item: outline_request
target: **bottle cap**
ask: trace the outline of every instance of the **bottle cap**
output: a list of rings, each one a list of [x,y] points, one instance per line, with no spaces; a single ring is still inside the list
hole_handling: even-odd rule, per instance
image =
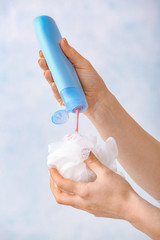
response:
[[[69,115],[67,111],[65,110],[58,110],[60,111],[56,111],[52,116],[51,119],[53,123],[58,125],[59,124],[63,124],[67,122],[69,118]]]

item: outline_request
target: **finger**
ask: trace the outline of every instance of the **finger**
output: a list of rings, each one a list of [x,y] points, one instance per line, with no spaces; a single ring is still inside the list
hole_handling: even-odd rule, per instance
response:
[[[50,171],[50,175],[51,177],[58,187],[59,188],[64,190],[65,191],[76,194],[80,196],[82,196],[84,194],[86,187],[87,183],[77,182],[67,179],[63,178],[55,168],[53,168],[48,171]]]
[[[51,73],[49,69],[45,59],[44,58],[42,51],[40,49],[39,53],[40,59],[38,61],[39,66],[45,71],[44,74],[45,77],[47,81],[50,85],[54,95],[56,99],[60,104],[60,105],[64,105],[63,100],[61,98],[57,88],[55,84]]]
[[[88,168],[89,168],[98,176],[99,174],[99,176],[101,175],[103,170],[105,167],[96,157],[91,151],[90,154],[88,158],[89,159],[87,159],[84,161]]]
[[[57,202],[58,203],[60,204],[72,206],[76,208],[81,208],[80,206],[82,205],[82,201],[78,195],[72,195],[68,193],[63,192],[55,186],[55,184],[52,178],[50,176],[50,187],[53,194]]]
[[[46,70],[44,73],[45,78],[49,84],[53,83],[54,81],[52,76],[50,70]]]
[[[64,104],[59,93],[55,83],[54,82],[53,78],[52,77],[50,70],[46,70],[44,73],[45,78],[50,85],[54,95],[56,99],[60,104],[60,105],[64,105]]]
[[[49,69],[45,59],[44,58],[40,58],[39,60],[38,58],[38,63],[41,68],[41,69],[45,71]]]
[[[60,46],[62,50],[64,53],[75,67],[80,68],[84,68],[89,62],[83,57],[73,48],[70,46],[65,38],[62,38],[60,42]]]
[[[54,96],[56,99],[60,104],[60,105],[64,105],[63,101],[60,95],[56,86],[55,82],[52,82],[50,85],[53,92]]]
[[[40,51],[39,49],[39,56],[42,58],[44,58],[44,56],[41,49]]]

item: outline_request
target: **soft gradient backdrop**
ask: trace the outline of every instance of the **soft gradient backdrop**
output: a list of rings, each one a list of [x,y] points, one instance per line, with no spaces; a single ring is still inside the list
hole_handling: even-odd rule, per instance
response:
[[[5,240],[39,240],[43,239],[52,240],[103,240],[107,239],[122,240],[144,240],[149,239],[146,235],[133,228],[129,223],[120,220],[97,218],[79,210],[57,204],[49,189],[49,178],[46,164],[48,143],[60,139],[67,133],[72,133],[75,117],[71,114],[69,123],[62,126],[56,126],[51,123],[50,117],[59,107],[52,95],[50,88],[44,79],[43,74],[37,65],[39,46],[33,30],[32,21],[34,17],[44,14],[52,16],[56,20],[63,37],[67,38],[70,44],[91,62],[106,83],[109,89],[113,92],[124,107],[140,125],[156,138],[160,140],[160,109],[159,105],[160,85],[160,0],[136,0],[132,1],[124,0],[38,0],[0,0],[0,152],[0,239]],[[94,135],[99,135],[89,121],[82,115],[80,119],[80,133],[90,133]],[[158,206],[155,200],[153,199],[134,183],[128,176],[127,178],[138,193],[150,202]]]

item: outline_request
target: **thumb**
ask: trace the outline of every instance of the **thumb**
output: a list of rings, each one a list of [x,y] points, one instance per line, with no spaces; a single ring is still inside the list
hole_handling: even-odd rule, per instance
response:
[[[88,158],[89,159],[87,159],[84,161],[88,168],[89,168],[97,175],[101,175],[102,173],[102,171],[105,167],[96,157],[91,151]]]
[[[83,57],[73,48],[69,45],[66,39],[67,38],[62,38],[60,42],[60,46],[63,52],[73,65],[78,68],[85,68],[89,63],[90,62]]]

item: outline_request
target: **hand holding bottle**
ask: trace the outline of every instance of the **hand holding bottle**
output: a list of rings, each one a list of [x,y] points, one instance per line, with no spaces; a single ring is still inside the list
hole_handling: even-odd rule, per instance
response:
[[[97,72],[95,70],[88,60],[81,56],[75,49],[70,46],[65,38],[62,38],[60,42],[60,46],[63,52],[70,61],[74,66],[77,74],[81,83],[83,89],[88,103],[88,109],[84,112],[87,116],[88,115],[92,114],[96,109],[96,108],[100,106],[101,102],[103,102],[104,96],[109,92],[104,82]],[[44,58],[42,51],[40,49],[39,54],[40,58],[38,62],[40,66],[44,71],[44,75],[46,79],[50,85],[56,99],[63,106],[63,102],[60,96],[51,74],[51,73]]]

